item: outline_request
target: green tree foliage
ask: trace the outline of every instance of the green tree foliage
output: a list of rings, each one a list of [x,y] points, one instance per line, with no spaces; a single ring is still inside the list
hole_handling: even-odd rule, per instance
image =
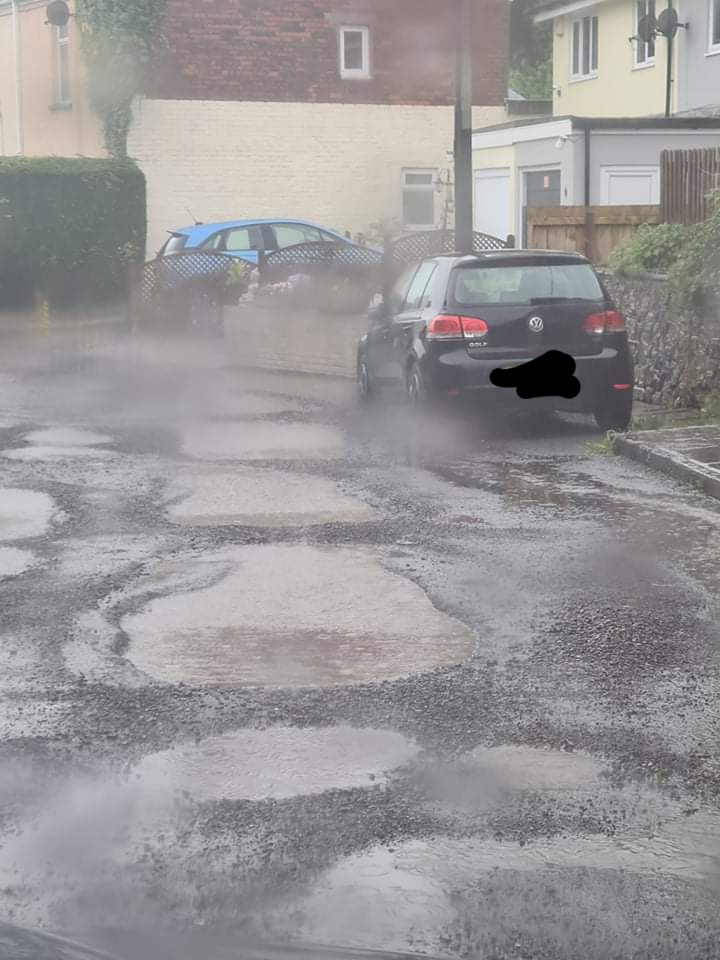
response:
[[[91,102],[102,123],[106,147],[111,156],[121,159],[127,157],[127,138],[132,120],[132,101],[141,90],[145,69],[161,45],[160,24],[165,8],[165,0],[77,0],[77,14],[82,33],[84,51],[87,67]]]
[[[112,299],[124,294],[128,264],[143,259],[146,235],[145,179],[138,167],[130,161],[53,158],[0,158],[0,306],[27,306],[36,293],[44,293],[54,305],[67,306]]]
[[[625,273],[667,273],[677,262],[693,228],[678,224],[661,224],[657,225],[643,224],[635,233],[630,241],[613,251],[607,264],[613,269]]]
[[[550,24],[535,25],[532,16],[533,0],[513,0],[511,7],[510,29],[511,35],[509,86],[528,99],[550,99],[552,95],[552,32]]]

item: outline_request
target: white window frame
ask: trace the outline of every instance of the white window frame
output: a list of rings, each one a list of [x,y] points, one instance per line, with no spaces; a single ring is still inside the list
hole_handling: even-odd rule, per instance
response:
[[[595,47],[599,59],[599,19],[597,13],[589,13],[570,20],[569,39],[569,74],[570,82],[579,82],[596,78],[598,74],[598,64],[593,68],[591,60],[592,56],[592,45],[593,29],[595,33]],[[584,20],[589,20],[591,24],[590,31],[590,73],[574,72],[574,65],[573,60],[575,27],[579,24],[578,65],[581,70],[584,57],[583,36],[582,24]]]
[[[708,38],[707,55],[711,55],[720,54],[720,0],[708,0]],[[718,31],[718,41],[713,43],[713,38],[716,28]]]
[[[54,27],[55,35],[55,76],[54,103],[63,106],[72,104],[72,92],[70,84],[70,65],[69,48],[70,42],[69,23],[62,27],[58,26]],[[67,51],[67,66],[68,70],[67,81],[68,89],[63,89],[62,60],[62,54],[63,50]]]
[[[404,199],[405,192],[430,192],[433,198],[433,219],[435,219],[436,207],[435,209],[436,184],[438,173],[437,169],[433,168],[403,168],[401,182],[401,199]],[[422,184],[407,184],[407,175],[417,175],[419,174],[430,174],[432,178],[430,185]],[[406,224],[403,210],[403,229],[410,231],[418,231],[434,229],[436,225],[435,222],[424,224]]]
[[[633,69],[644,69],[655,66],[656,60],[656,37],[652,41],[653,54],[649,55],[649,44],[637,38],[632,44],[633,50]],[[638,0],[633,1],[633,35],[637,36],[639,23],[638,10]],[[650,0],[639,0],[644,3],[645,13],[645,17],[649,14],[649,9]],[[641,61],[638,56],[641,50],[645,50],[645,56]],[[657,0],[654,1],[655,15],[657,14]]]
[[[371,77],[370,64],[370,30],[368,26],[352,25],[348,25],[339,27],[339,62],[340,76],[345,79],[367,79]],[[345,67],[345,35],[349,32],[362,34],[362,67],[358,69],[349,68]]]

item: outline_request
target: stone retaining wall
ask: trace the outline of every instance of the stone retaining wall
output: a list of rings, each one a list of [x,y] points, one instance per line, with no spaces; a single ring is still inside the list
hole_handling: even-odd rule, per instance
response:
[[[652,275],[626,276],[604,272],[602,278],[609,292],[626,318],[635,358],[637,396],[646,402],[677,407],[700,407],[706,394],[720,389],[720,315],[703,316],[698,313],[679,313],[673,306],[670,288],[666,278]]]

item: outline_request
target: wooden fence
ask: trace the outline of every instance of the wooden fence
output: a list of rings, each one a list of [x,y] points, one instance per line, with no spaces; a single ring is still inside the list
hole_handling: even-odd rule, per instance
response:
[[[661,222],[661,208],[655,205],[632,205],[628,206],[589,206],[532,207],[527,210],[528,246],[532,248],[573,251],[582,253],[595,263],[605,264],[611,252],[628,241],[640,225],[645,223],[656,224]]]
[[[702,148],[685,150],[666,150],[661,152],[661,209],[663,222],[690,224],[703,222],[710,214],[714,206],[712,194],[720,190],[720,148]]]

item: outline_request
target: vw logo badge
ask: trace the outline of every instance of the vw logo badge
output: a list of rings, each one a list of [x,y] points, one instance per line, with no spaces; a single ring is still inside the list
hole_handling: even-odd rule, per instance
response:
[[[542,318],[538,316],[535,316],[530,318],[528,322],[529,328],[532,332],[538,333],[543,331],[544,327],[544,322]]]

